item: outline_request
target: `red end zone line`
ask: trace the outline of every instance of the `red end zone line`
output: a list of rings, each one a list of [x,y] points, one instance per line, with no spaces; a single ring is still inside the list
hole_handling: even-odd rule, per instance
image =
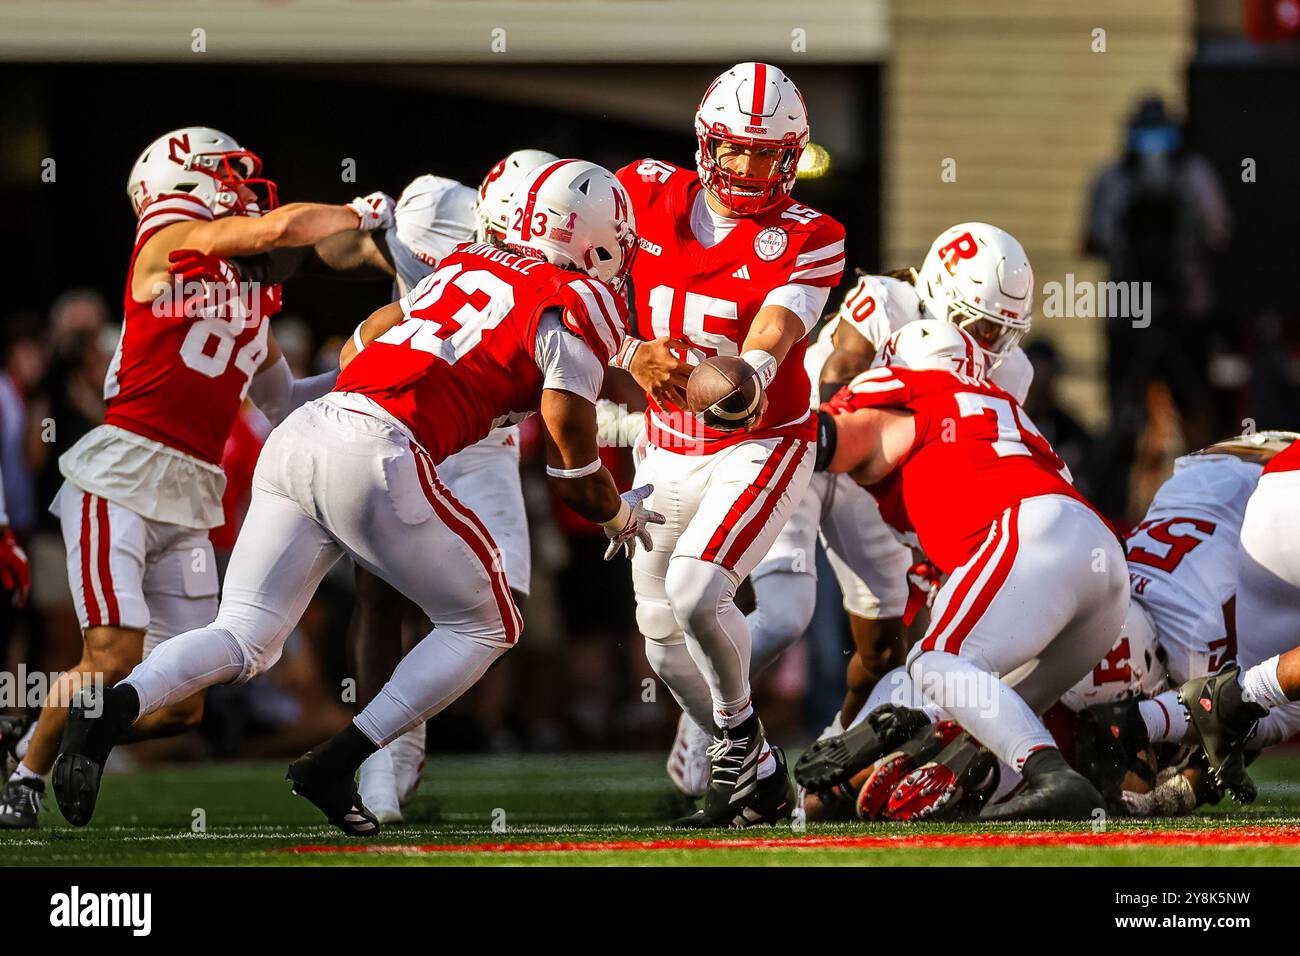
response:
[[[1287,825],[1267,828],[1233,828],[1203,831],[1161,830],[1102,833],[1079,833],[1048,831],[1013,833],[961,834],[919,834],[911,836],[888,836],[760,838],[721,839],[717,838],[673,839],[646,841],[608,841],[401,845],[310,845],[284,848],[278,852],[303,853],[385,853],[432,854],[637,851],[642,850],[745,849],[891,849],[912,848],[935,849],[965,849],[1044,846],[1061,847],[1300,845],[1300,826]]]

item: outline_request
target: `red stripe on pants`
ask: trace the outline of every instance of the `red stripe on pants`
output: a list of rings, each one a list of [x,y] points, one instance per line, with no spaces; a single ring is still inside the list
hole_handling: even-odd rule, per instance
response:
[[[797,459],[803,452],[796,446],[788,457],[788,465],[780,476],[756,515],[746,523],[720,561],[721,566],[733,569],[745,552],[761,532],[779,503],[799,465]]]
[[[778,444],[752,484],[741,493],[728,511],[722,522],[711,537],[701,557],[704,561],[718,562],[719,553],[736,524],[748,510],[775,474],[794,440],[787,437]]]
[[[1019,504],[1011,509],[1006,521],[1007,545],[992,572],[985,582],[971,607],[946,637],[944,650],[949,653],[957,654],[970,631],[979,621],[1004,583],[1015,560],[1018,547],[1018,520]]]
[[[107,620],[103,623],[110,626],[120,626],[121,622],[120,610],[115,594],[110,562],[111,546],[111,538],[107,506],[108,502],[100,497],[97,502],[98,536],[98,570],[106,607]]]
[[[517,642],[522,624],[498,558],[499,552],[485,528],[454,497],[437,478],[432,459],[424,450],[412,443],[411,447],[417,459],[417,470],[423,491],[438,517],[447,528],[467,543],[487,574],[501,621],[506,643],[512,645]],[[475,529],[482,534],[481,538],[476,534]]]
[[[90,505],[92,496],[88,493],[83,492],[80,541],[83,599],[86,609],[88,627],[99,626],[102,622],[99,606],[95,594],[91,571]]]

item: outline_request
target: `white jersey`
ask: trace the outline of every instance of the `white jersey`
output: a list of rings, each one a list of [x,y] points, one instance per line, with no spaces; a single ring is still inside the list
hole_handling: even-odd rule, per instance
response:
[[[399,291],[404,296],[459,244],[473,240],[475,236],[474,208],[477,190],[450,179],[427,174],[412,180],[403,191],[394,209],[394,223],[384,235],[393,257]]]
[[[403,191],[394,209],[394,224],[384,233],[397,275],[397,284],[400,296],[404,297],[422,280],[435,271],[438,263],[460,244],[474,240],[476,236],[474,208],[477,197],[476,190],[452,179],[426,174],[413,179]],[[495,428],[477,444],[487,447],[505,447],[508,453],[517,455],[518,430],[514,425]]]
[[[857,285],[843,300],[835,317],[823,329],[817,340],[806,352],[805,363],[813,386],[812,397],[814,406],[819,404],[819,382],[822,366],[833,350],[829,340],[841,320],[860,333],[878,353],[891,335],[909,323],[925,317],[919,296],[911,283],[900,279],[884,276],[867,275],[859,277]],[[1023,404],[1033,378],[1032,364],[1019,346],[1009,350],[988,378]]]
[[[1177,459],[1173,476],[1160,487],[1145,517],[1126,540],[1132,597],[1148,612],[1162,646],[1171,643],[1222,662],[1234,652],[1229,648],[1222,608],[1236,594],[1237,558],[1240,531],[1248,498],[1257,486],[1263,468],[1231,455],[1194,455]]]

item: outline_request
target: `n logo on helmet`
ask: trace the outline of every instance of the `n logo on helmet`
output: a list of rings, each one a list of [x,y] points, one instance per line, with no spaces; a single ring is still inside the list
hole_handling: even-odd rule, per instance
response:
[[[941,248],[938,253],[950,275],[955,275],[957,261],[974,258],[978,252],[978,247],[970,232],[966,232]]]
[[[184,166],[186,161],[181,155],[178,155],[178,150],[182,152],[186,155],[190,154],[191,148],[189,134],[186,133],[179,137],[171,137],[168,141],[169,155],[169,159],[179,165]]]

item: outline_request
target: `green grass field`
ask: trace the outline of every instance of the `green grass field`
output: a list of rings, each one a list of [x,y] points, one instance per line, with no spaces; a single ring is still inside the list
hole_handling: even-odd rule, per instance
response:
[[[1300,857],[1300,756],[1275,756],[1254,766],[1262,797],[1248,808],[1226,801],[1202,816],[1180,820],[1109,821],[1102,833],[1089,824],[1064,826],[892,825],[810,825],[801,833],[788,828],[683,833],[666,828],[665,820],[683,810],[664,774],[660,757],[616,755],[431,758],[405,824],[389,827],[375,841],[350,840],[324,824],[312,806],[289,793],[282,763],[187,766],[109,775],[93,825],[80,831],[65,824],[50,798],[40,831],[0,833],[0,865],[248,865],[259,866],[420,865],[971,865],[1294,865]]]

